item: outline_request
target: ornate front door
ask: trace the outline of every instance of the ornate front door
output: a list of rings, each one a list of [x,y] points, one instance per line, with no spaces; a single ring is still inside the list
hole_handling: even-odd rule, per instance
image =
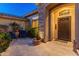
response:
[[[61,18],[58,18],[58,40],[71,41],[71,21],[70,23],[71,18],[69,17],[65,17]]]

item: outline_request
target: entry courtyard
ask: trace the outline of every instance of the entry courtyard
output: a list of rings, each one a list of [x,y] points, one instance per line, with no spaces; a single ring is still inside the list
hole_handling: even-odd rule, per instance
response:
[[[78,13],[79,11],[76,10],[78,10],[77,7],[76,8],[74,7],[78,4],[73,3],[75,4],[68,3],[70,4],[43,4],[37,3],[39,4],[7,4],[8,6],[19,6],[18,8],[16,7],[15,8],[14,10],[12,7],[12,10],[14,11],[9,11],[11,8],[5,7],[9,9],[8,11],[5,11],[8,13],[4,13],[4,10],[1,14],[0,12],[0,21],[1,19],[0,24],[0,55],[3,56],[76,56],[76,54],[79,55],[79,53],[77,53],[79,50],[79,41],[78,43],[79,33],[78,22],[79,17],[74,15],[78,15],[75,13]],[[20,11],[20,12],[16,11],[17,8]],[[32,8],[27,8],[25,7],[29,7],[28,6]],[[4,4],[3,5],[7,6],[6,5],[6,4]],[[20,7],[21,7],[23,8],[20,9]],[[7,12],[11,12],[12,13],[9,13]],[[21,11],[23,13],[20,13]],[[4,6],[2,7],[5,8]],[[79,3],[78,5],[79,6]],[[24,10],[26,11],[23,11]],[[16,13],[18,14],[15,14]]]
[[[31,40],[34,40],[30,38],[26,38],[24,39],[17,39],[12,41],[8,49],[1,54],[1,56],[75,56],[77,55],[73,52],[72,47],[73,46],[67,46],[66,43],[62,43],[58,41],[50,41],[46,43],[42,43],[39,45],[34,46],[32,43],[33,41]]]

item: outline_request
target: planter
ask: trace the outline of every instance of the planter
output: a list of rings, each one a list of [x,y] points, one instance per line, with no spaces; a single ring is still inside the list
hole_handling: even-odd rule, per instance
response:
[[[19,38],[19,33],[20,35],[19,30],[16,30],[15,32],[16,38]]]
[[[27,36],[27,31],[23,30],[20,30],[19,33],[20,38],[26,38]]]
[[[33,43],[35,46],[40,44],[41,42],[41,40],[36,40],[38,39],[34,38]]]
[[[9,32],[9,33],[11,37],[11,39],[15,39],[16,37],[15,33],[13,32]]]

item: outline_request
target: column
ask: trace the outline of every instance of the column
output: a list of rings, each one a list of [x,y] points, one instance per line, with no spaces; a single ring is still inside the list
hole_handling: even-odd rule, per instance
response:
[[[78,48],[79,46],[79,4],[76,3],[75,6],[75,39],[77,43]]]

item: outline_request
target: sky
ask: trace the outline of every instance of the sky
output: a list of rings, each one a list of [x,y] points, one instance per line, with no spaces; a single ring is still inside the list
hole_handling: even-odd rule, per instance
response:
[[[13,15],[18,16],[22,17],[21,16],[23,17],[24,15],[29,13],[32,12],[32,11],[37,9],[38,8],[35,4],[31,3],[0,3],[0,13],[4,13]]]

